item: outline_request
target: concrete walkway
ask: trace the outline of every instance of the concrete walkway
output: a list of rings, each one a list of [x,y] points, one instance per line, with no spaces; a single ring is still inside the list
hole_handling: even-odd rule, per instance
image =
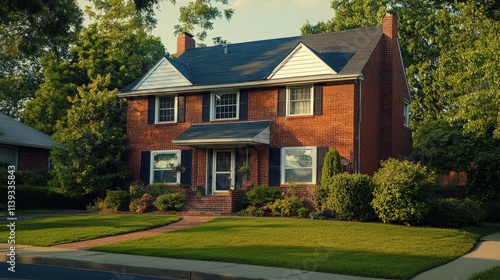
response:
[[[413,280],[426,280],[430,279],[449,280],[467,280],[474,274],[500,265],[500,232],[486,236],[485,235],[471,252],[449,263],[422,273],[416,276]],[[497,278],[500,279],[500,274]]]
[[[180,279],[246,280],[250,279],[333,280],[369,280],[374,278],[349,276],[301,270],[229,263],[165,258],[85,251],[90,247],[168,232],[192,226],[212,220],[214,216],[184,216],[182,220],[176,223],[155,229],[109,237],[49,247],[39,247],[20,245],[16,246],[16,263],[47,265],[115,272],[123,272],[133,274]],[[413,280],[466,280],[473,274],[500,265],[500,233],[484,236],[471,252],[447,264],[428,271],[416,276]],[[7,261],[10,244],[0,244],[0,261]]]

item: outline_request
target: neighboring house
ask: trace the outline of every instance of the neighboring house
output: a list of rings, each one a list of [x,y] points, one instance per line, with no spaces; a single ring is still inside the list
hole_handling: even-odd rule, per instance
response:
[[[222,213],[232,210],[223,195],[251,185],[262,184],[285,186],[293,182],[303,186],[319,184],[324,155],[331,146],[335,146],[341,155],[348,171],[372,174],[379,168],[381,160],[392,157],[402,159],[411,153],[411,135],[408,105],[411,101],[397,37],[397,18],[389,13],[384,17],[383,26],[371,27],[324,34],[274,39],[201,48],[195,48],[195,40],[187,33],[179,35],[177,45],[177,59],[163,58],[144,76],[122,90],[120,96],[128,99],[128,119],[127,134],[133,178],[149,183],[160,182],[204,187],[206,195],[223,194],[203,199],[204,206],[196,209],[215,209],[224,203]],[[249,165],[251,177],[243,181],[238,170],[246,161]],[[186,169],[181,173],[171,167],[180,165]]]
[[[14,119],[0,113],[0,164],[16,165],[18,171],[21,170],[29,170],[48,169],[49,165],[49,156],[51,148],[56,144],[49,136]]]

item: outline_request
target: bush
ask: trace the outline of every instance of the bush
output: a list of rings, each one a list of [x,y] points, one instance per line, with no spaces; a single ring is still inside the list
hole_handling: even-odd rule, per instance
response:
[[[298,210],[304,206],[304,204],[303,199],[300,199],[294,196],[289,195],[287,196],[286,196],[282,199],[278,199],[273,203],[269,206],[274,216],[288,217],[293,216],[297,216],[298,214]]]
[[[265,185],[259,185],[250,190],[245,193],[242,199],[242,205],[245,209],[248,205],[260,207],[272,202],[278,199],[282,198],[281,192],[280,188],[274,187],[269,187]]]
[[[427,214],[430,208],[429,203],[432,199],[437,185],[438,179],[436,173],[417,163],[413,163],[408,161],[399,161],[394,159],[390,159],[382,163],[382,166],[374,175],[375,188],[373,192],[374,197],[372,204],[375,211],[384,223],[393,223],[409,225],[418,224]]]
[[[500,222],[500,200],[493,200],[485,202],[482,206],[482,207],[485,213],[485,221],[487,222],[491,222],[496,223]]]
[[[129,187],[129,192],[131,199],[139,198],[143,196],[146,191],[146,187],[144,183],[141,181],[136,181],[132,183],[131,183]]]
[[[49,174],[49,172],[47,168],[43,169],[33,170],[22,170],[18,171],[16,181],[17,184],[24,184],[34,186],[48,186]]]
[[[158,210],[165,211],[177,211],[181,209],[184,203],[185,199],[184,195],[180,193],[171,193],[169,194],[164,194],[157,197],[156,202],[156,206]]]
[[[322,210],[326,209],[326,203],[328,196],[328,189],[327,184],[323,184],[325,185],[316,185],[316,188],[314,189],[312,201],[314,206],[316,210]]]
[[[304,207],[298,209],[298,216],[301,218],[306,218],[308,217],[310,212],[309,209],[308,209]]]
[[[148,185],[145,192],[155,197],[158,197],[164,194],[168,194],[173,192],[170,186],[167,185],[163,183],[153,183],[155,184]]]
[[[104,205],[105,209],[113,210],[116,211],[120,210],[121,211],[126,211],[129,204],[130,198],[129,194],[125,191],[120,190],[117,190],[113,191],[107,191],[107,194],[104,200]]]
[[[133,199],[130,203],[129,206],[130,211],[140,214],[143,213],[150,211],[154,209],[154,204],[155,198],[151,195],[146,193],[140,198]]]
[[[350,221],[365,221],[374,219],[376,216],[370,204],[373,199],[374,184],[372,178],[367,175],[343,173],[334,176],[331,180],[327,180],[329,184],[328,189],[329,189],[328,196],[326,203],[327,208],[331,210],[338,219]]]
[[[425,225],[437,227],[458,228],[469,226],[479,226],[483,224],[484,220],[484,213],[478,204],[470,199],[461,200],[453,198],[446,199],[440,199],[433,201],[430,205],[430,210],[424,222]]]
[[[341,157],[339,153],[336,149],[335,147],[331,147],[329,151],[325,154],[325,158],[324,158],[322,170],[321,185],[325,185],[326,181],[334,176],[343,172],[343,167],[341,161]]]
[[[323,220],[327,218],[325,217],[327,216],[324,211],[321,211],[317,212],[311,212],[309,215],[310,218],[313,219]]]

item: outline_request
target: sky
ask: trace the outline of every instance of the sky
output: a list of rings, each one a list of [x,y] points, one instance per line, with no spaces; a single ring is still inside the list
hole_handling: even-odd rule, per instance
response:
[[[330,7],[330,0],[229,0],[229,7],[234,9],[234,14],[230,22],[224,19],[220,19],[215,22],[213,30],[209,31],[204,43],[209,46],[213,45],[212,38],[218,36],[230,43],[236,43],[259,40],[295,36],[300,35],[300,28],[308,19],[311,24],[314,24],[321,20],[326,20],[333,17],[333,11]],[[157,28],[153,31],[153,35],[160,37],[168,52],[171,53],[176,53],[176,39],[173,26],[178,23],[179,11],[179,7],[187,4],[190,0],[177,0],[177,6],[172,6],[171,2],[164,0],[156,14],[158,21]]]

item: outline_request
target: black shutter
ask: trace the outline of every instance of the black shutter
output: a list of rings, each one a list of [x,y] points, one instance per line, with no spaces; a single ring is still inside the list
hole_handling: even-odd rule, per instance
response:
[[[279,148],[269,148],[269,186],[279,186],[281,183],[281,170],[280,166],[281,160],[281,149]]]
[[[322,104],[323,90],[323,86],[321,85],[315,85],[314,88],[314,115],[321,115],[322,113]]]
[[[242,89],[241,91],[240,89],[240,94],[239,99],[240,97],[239,104],[239,119],[242,120],[247,120],[248,118],[248,90],[246,89]]]
[[[210,99],[211,95],[208,91],[207,93],[203,93],[203,97],[202,112],[202,121],[206,122],[210,121]]]
[[[178,98],[178,111],[177,122],[179,123],[183,123],[185,122],[186,106],[186,96],[184,95],[179,95]]]
[[[180,183],[183,184],[187,185],[191,185],[192,167],[192,155],[191,150],[181,150],[181,163],[185,170],[182,174],[181,172],[181,178]]]
[[[278,89],[278,111],[277,115],[280,116],[286,116],[286,87],[281,87],[279,88]]]
[[[156,96],[149,96],[148,99],[148,124],[154,124],[155,122],[155,111],[156,107],[155,103],[156,99]]]
[[[150,173],[151,155],[150,151],[142,151],[141,153],[140,172],[140,180],[145,183],[143,184],[149,185],[150,183]]]
[[[317,178],[316,183],[319,184],[321,183],[322,171],[322,170],[324,163],[324,159],[326,154],[329,150],[329,148],[327,147],[318,147],[317,150]]]

